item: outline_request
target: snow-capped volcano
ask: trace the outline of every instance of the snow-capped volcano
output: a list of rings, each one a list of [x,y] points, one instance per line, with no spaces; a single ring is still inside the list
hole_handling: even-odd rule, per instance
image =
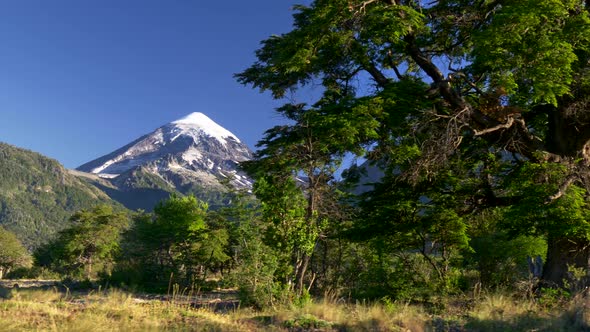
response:
[[[131,174],[135,174],[139,171],[156,176],[174,188],[182,192],[187,188],[197,185],[203,188],[220,187],[224,179],[236,187],[242,189],[251,187],[251,181],[237,167],[238,163],[250,159],[252,154],[249,148],[244,144],[232,133],[216,123],[204,114],[199,112],[195,112],[161,127],[150,133],[111,153],[78,167],[78,170],[96,174],[104,178],[110,178],[116,184],[124,186]]]
[[[171,124],[176,126],[180,134],[187,133],[202,135],[203,134],[216,139],[224,144],[228,138],[241,143],[239,139],[233,134],[213,121],[204,114],[199,112],[194,112],[183,118],[172,122]]]

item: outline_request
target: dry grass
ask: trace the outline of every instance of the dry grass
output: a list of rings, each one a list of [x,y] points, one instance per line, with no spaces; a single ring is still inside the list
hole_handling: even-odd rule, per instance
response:
[[[112,291],[79,296],[63,294],[56,291],[41,291],[19,290],[13,298],[0,302],[0,325],[4,331],[152,331],[173,330],[196,331],[247,331],[251,329],[228,316],[218,315],[206,309],[194,309],[187,306],[179,306],[172,302],[153,301],[145,302],[139,302],[128,294],[116,291]]]
[[[304,305],[278,309],[261,313],[251,313],[250,317],[243,317],[248,320],[257,320],[265,324],[257,327],[262,330],[319,331],[412,331],[416,332],[429,331],[428,324],[430,318],[419,306],[401,305],[385,305],[377,303],[362,303],[350,304],[336,303],[324,300],[319,302],[310,302]]]
[[[466,330],[488,331],[590,331],[590,300],[587,295],[580,295],[573,299],[565,300],[558,297],[548,296],[532,299],[516,299],[512,296],[503,294],[489,294],[481,299],[469,313],[465,326]]]
[[[553,296],[529,299],[516,297],[512,294],[490,293],[477,299],[460,297],[448,299],[435,308],[425,308],[421,306],[395,302],[343,304],[327,301],[312,303],[268,314],[273,327],[291,327],[291,330],[352,331],[410,331],[414,332],[433,331],[590,331],[590,296],[580,296],[569,300]]]
[[[409,331],[417,332],[428,331],[590,331],[590,299],[584,295],[568,301],[549,301],[553,299],[516,299],[513,295],[497,294],[483,295],[477,299],[453,298],[434,310],[415,305],[386,301],[382,303],[345,303],[333,299],[307,303],[297,306],[271,309],[261,312],[246,308],[219,313],[206,308],[197,309],[184,302],[152,300],[139,300],[130,294],[114,290],[78,295],[50,290],[32,290],[22,289],[15,292],[13,298],[0,301],[0,325],[3,331],[228,331]]]
[[[354,304],[337,304],[331,301],[311,302],[301,306],[277,309],[260,312],[245,308],[223,313],[216,313],[209,309],[196,309],[188,305],[171,301],[140,301],[129,294],[118,291],[96,292],[83,295],[64,294],[55,290],[26,290],[22,289],[15,292],[13,298],[0,301],[0,326],[7,331],[157,331],[168,330],[199,331],[305,331],[309,330],[326,331],[427,331],[425,323],[429,318],[419,307],[360,303]]]

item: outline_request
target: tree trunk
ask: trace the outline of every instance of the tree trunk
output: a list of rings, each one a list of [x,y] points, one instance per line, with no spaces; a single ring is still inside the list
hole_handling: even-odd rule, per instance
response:
[[[310,256],[306,254],[303,254],[303,256],[301,260],[297,265],[297,269],[295,271],[295,278],[296,276],[295,283],[295,289],[298,295],[303,295],[303,291],[306,289],[305,286],[305,277],[309,264]]]
[[[590,244],[588,240],[579,240],[563,237],[548,237],[548,246],[547,257],[542,276],[542,281],[544,286],[553,287],[564,287],[566,282],[571,287],[580,287],[588,282],[588,273],[590,265]],[[570,267],[581,268],[586,271],[585,275],[581,278],[573,274]]]
[[[87,278],[89,281],[92,275],[92,266],[93,262],[91,256],[88,260],[87,273]]]
[[[561,235],[548,234],[548,243],[547,258],[543,268],[542,282],[545,286],[554,287],[564,287],[564,281],[569,283],[570,287],[583,285],[588,283],[588,273],[590,265],[590,241],[581,236],[579,238]],[[549,128],[546,144],[548,151],[563,157],[582,158],[588,162],[587,148],[590,137],[590,125],[577,122],[574,118],[568,117],[564,109],[554,109],[548,113],[548,122]],[[579,280],[574,280],[569,267],[584,268],[585,276]],[[572,284],[573,280],[577,285]]]
[[[546,145],[547,151],[563,157],[581,158],[588,157],[585,153],[585,149],[590,139],[590,123],[579,122],[575,115],[567,116],[566,106],[562,109],[557,109],[547,105],[548,121],[548,128]]]

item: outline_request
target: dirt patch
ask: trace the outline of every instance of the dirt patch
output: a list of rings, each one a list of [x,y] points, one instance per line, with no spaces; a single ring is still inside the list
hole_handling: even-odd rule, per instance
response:
[[[58,280],[44,280],[26,279],[12,280],[8,279],[0,280],[0,287],[7,288],[17,288],[36,289],[34,288],[43,289],[50,289],[54,287],[60,286],[62,283]]]

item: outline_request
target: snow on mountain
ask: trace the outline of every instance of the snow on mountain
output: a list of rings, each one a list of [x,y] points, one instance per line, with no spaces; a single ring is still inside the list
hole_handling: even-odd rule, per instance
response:
[[[179,130],[179,135],[187,133],[196,134],[203,134],[215,138],[223,144],[225,144],[227,138],[231,138],[240,143],[240,140],[233,134],[213,121],[204,114],[199,112],[194,112],[185,117],[171,123],[176,125]]]
[[[195,112],[161,127],[150,133],[111,153],[78,167],[78,170],[96,174],[104,178],[109,178],[119,183],[123,182],[120,176],[127,176],[134,173],[129,171],[141,168],[144,172],[148,172],[159,177],[174,187],[178,188],[192,184],[197,184],[203,187],[222,186],[219,180],[228,179],[236,188],[250,188],[252,183],[250,179],[237,168],[239,162],[251,159],[252,153],[248,147],[244,144],[232,133],[216,123],[204,114],[199,112]]]

